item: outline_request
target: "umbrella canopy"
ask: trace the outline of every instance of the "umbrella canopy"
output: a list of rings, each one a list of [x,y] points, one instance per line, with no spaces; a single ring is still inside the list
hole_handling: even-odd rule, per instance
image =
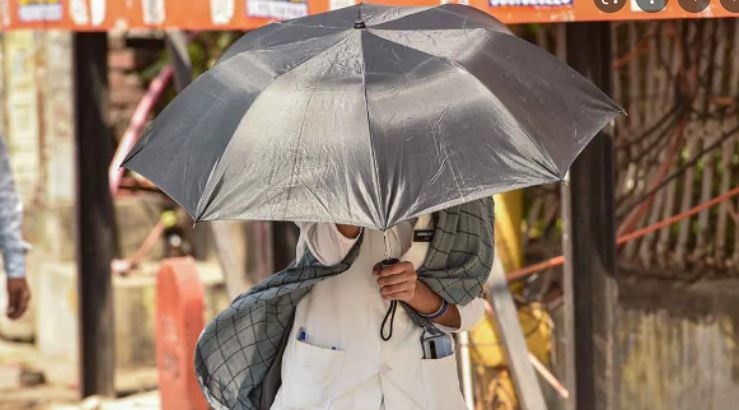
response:
[[[547,52],[512,35],[502,23],[473,8],[451,4],[430,8],[405,8],[362,4],[326,13],[273,24],[245,35],[225,53],[216,65],[186,88],[155,120],[123,164],[151,180],[187,210],[195,220],[238,219],[334,222],[384,229],[400,221],[496,193],[559,180],[585,146],[621,109],[594,85]]]

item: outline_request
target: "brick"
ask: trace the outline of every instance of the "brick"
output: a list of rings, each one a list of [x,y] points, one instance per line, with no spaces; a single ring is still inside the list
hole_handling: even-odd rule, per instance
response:
[[[21,386],[26,388],[40,386],[38,385],[46,384],[46,378],[44,372],[40,369],[24,366],[20,374],[19,378],[19,382]]]
[[[127,86],[141,88],[143,87],[143,82],[141,78],[138,73],[133,73],[125,76],[124,81],[125,85]]]
[[[117,89],[111,90],[110,95],[110,102],[115,105],[136,105],[141,99],[145,93],[142,89],[134,87],[122,87]]]
[[[108,64],[110,69],[127,70],[132,70],[136,68],[136,56],[134,50],[125,49],[123,50],[113,50],[109,52],[108,59]]]
[[[109,70],[108,77],[108,84],[111,90],[126,86],[125,80],[127,76],[119,70]]]

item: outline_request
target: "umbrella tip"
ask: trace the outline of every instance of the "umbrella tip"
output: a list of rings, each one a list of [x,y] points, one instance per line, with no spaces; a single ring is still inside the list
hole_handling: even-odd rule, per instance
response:
[[[356,19],[354,23],[354,28],[357,29],[362,29],[366,28],[366,23],[361,19]]]

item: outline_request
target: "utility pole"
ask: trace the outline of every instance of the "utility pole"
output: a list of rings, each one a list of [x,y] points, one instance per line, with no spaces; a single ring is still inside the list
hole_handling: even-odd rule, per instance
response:
[[[76,157],[76,237],[78,277],[80,388],[82,397],[93,395],[115,396],[114,381],[115,361],[112,292],[110,267],[115,247],[115,226],[113,204],[108,183],[108,167],[113,155],[113,140],[107,123],[108,73],[107,64],[108,52],[106,33],[76,33],[74,37],[74,69]]]
[[[563,185],[562,195],[565,226],[564,248],[565,260],[564,293],[567,337],[566,372],[570,397],[568,409],[613,409],[612,344],[613,309],[615,305],[615,239],[613,143],[607,129],[598,134],[571,167],[568,182]],[[611,92],[610,24],[606,22],[589,23],[567,23],[566,30],[567,62],[607,94]]]

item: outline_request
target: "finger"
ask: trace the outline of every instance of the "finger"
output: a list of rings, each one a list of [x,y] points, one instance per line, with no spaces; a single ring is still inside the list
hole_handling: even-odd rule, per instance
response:
[[[400,262],[395,264],[387,266],[383,266],[379,273],[379,276],[382,277],[397,275],[402,274],[409,271],[415,271],[413,264],[409,262]]]
[[[411,281],[411,283],[415,281],[417,277],[414,271],[409,272],[405,272],[402,274],[382,277],[378,277],[377,281],[380,287],[402,283]]]
[[[408,291],[402,291],[404,292],[399,292],[387,295],[383,295],[383,299],[386,300],[399,300],[406,301],[411,299],[412,297],[412,292]]]
[[[8,294],[8,299],[7,316],[12,319],[17,318],[18,307],[20,295],[16,289],[9,289]]]
[[[405,262],[400,262],[390,265],[380,265],[379,276],[388,276],[397,274],[401,273],[405,271]]]
[[[18,317],[22,316],[26,311],[28,307],[30,299],[30,294],[31,293],[26,290],[22,291],[22,295],[19,299],[19,303],[18,304],[16,313]]]
[[[390,295],[396,293],[408,291],[413,288],[412,284],[406,282],[385,286],[380,289],[382,295]]]

